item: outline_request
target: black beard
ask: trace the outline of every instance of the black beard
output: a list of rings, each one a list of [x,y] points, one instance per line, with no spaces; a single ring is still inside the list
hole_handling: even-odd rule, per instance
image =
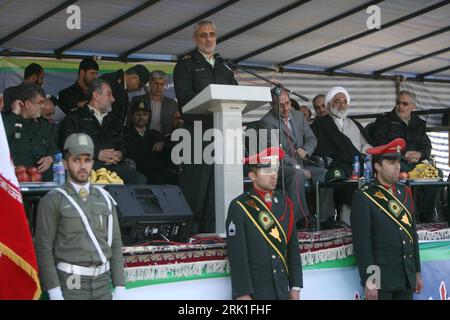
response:
[[[80,180],[77,178],[76,178],[74,173],[69,169],[67,171],[69,175],[69,179],[78,184],[87,184],[85,183],[89,182],[89,176],[90,176],[88,172],[86,179],[84,181]]]

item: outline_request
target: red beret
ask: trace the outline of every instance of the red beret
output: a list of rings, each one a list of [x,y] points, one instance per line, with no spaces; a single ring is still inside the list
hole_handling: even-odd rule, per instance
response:
[[[374,156],[379,155],[383,157],[401,157],[401,151],[405,148],[406,144],[405,140],[402,138],[397,138],[387,144],[367,149],[367,153]]]
[[[278,164],[280,160],[284,159],[285,153],[281,148],[277,147],[271,147],[266,149],[265,149],[259,153],[245,158],[242,160],[245,165],[252,165],[260,167],[265,167],[270,166],[273,164]]]

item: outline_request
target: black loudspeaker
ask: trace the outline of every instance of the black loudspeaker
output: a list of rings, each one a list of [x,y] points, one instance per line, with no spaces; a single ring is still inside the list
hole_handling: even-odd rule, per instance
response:
[[[166,240],[180,242],[187,242],[191,230],[192,212],[179,187],[174,185],[107,185],[105,188],[117,202],[117,210],[123,245],[131,245],[158,240]]]

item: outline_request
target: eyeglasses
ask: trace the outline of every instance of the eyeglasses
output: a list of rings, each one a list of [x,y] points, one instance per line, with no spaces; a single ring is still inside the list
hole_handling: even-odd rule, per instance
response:
[[[400,105],[405,106],[405,107],[410,105],[412,104],[406,101],[401,101],[399,100],[395,102],[397,103],[395,104]]]
[[[200,36],[198,37],[203,38],[207,38],[209,36],[210,38],[214,38],[216,37],[216,33],[215,32],[211,32],[207,33],[205,32],[198,35]]]

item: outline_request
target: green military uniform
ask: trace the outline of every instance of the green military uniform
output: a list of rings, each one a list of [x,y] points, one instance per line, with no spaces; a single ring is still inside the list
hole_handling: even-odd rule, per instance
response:
[[[12,112],[8,114],[3,114],[3,119],[8,142],[12,158],[15,166],[21,165],[28,166],[37,166],[37,162],[43,157],[48,156],[54,156],[58,151],[54,130],[48,120],[43,118],[33,119],[26,119]],[[47,171],[43,173],[43,181],[53,181],[53,175],[52,166]]]
[[[35,239],[35,243],[41,283],[46,291],[60,286],[64,299],[111,299],[112,290],[111,283],[116,287],[124,287],[125,281],[123,262],[121,236],[115,207],[113,201],[105,191],[91,185],[87,186],[88,194],[77,193],[72,182],[68,181],[61,187],[62,191],[54,190],[42,198],[39,204]],[[81,215],[69,198],[77,204],[81,209],[89,226],[89,230]],[[89,233],[91,231],[97,241],[97,245],[103,254],[103,259]],[[73,136],[89,136],[82,134],[73,134],[66,142]],[[74,281],[74,275],[78,276],[79,282]],[[93,154],[93,141],[89,139],[92,149]]]
[[[289,288],[298,287],[303,287],[301,260],[296,229],[294,221],[292,202],[288,197],[280,194],[273,193],[271,197],[272,207],[270,211],[264,201],[256,191],[252,189],[232,201],[229,208],[226,223],[228,257],[231,269],[232,292],[234,298],[249,294],[254,299],[261,300],[284,300],[288,299]]]
[[[249,294],[253,300],[285,300],[290,298],[290,291],[300,291],[303,284],[301,260],[294,215],[293,204],[289,197],[270,191],[275,189],[280,160],[285,156],[284,151],[278,147],[270,147],[257,154],[247,157],[243,161],[247,169],[252,170],[253,178],[249,172],[249,176],[254,181],[250,190],[231,201],[226,219],[227,247],[228,257],[231,270],[232,294],[235,299]],[[268,181],[273,182],[270,186]],[[293,293],[291,297],[296,297]]]
[[[368,267],[374,265],[380,267],[380,282],[379,299],[412,299],[413,290],[416,286],[416,273],[421,271],[417,231],[413,218],[414,208],[413,201],[410,189],[405,185],[398,183],[389,186],[385,186],[376,181],[365,185],[354,194],[351,215],[351,221],[354,252],[358,263],[362,286],[366,286],[366,281],[373,271],[368,271]]]

